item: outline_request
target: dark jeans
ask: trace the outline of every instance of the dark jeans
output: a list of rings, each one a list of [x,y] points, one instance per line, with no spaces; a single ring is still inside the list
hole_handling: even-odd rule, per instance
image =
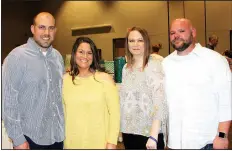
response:
[[[202,148],[200,149],[203,150],[213,150],[213,144],[208,144]]]
[[[125,149],[138,149],[136,150],[140,149],[145,150],[148,148],[146,148],[146,144],[149,138],[144,136],[131,134],[123,133],[122,133],[124,145],[125,147]],[[158,140],[157,149],[159,150],[163,150],[164,148],[164,142],[163,135],[161,132],[158,136]]]
[[[24,135],[26,139],[29,144],[30,149],[33,150],[46,150],[44,149],[49,150],[47,149],[52,150],[62,150],[63,148],[63,141],[61,142],[55,142],[54,144],[50,145],[39,145],[35,143],[28,137]]]

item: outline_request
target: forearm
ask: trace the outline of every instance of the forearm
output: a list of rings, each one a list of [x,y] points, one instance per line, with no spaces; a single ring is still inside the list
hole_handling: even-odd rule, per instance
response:
[[[4,63],[3,67],[2,76],[2,101],[3,105],[2,109],[3,109],[2,113],[3,115],[2,116],[6,130],[8,135],[13,141],[14,146],[20,145],[21,144],[25,142],[25,138],[24,138],[20,122],[20,115],[18,97],[19,93],[18,91],[19,87],[19,83],[20,83],[22,79],[21,76],[21,71],[20,67],[16,65],[17,63],[17,59],[13,58],[14,57],[9,57]],[[14,60],[14,62],[11,61]]]
[[[232,121],[223,121],[225,122],[220,122],[218,128],[218,132],[225,132],[223,133],[228,134],[231,122]]]
[[[160,128],[160,122],[161,124],[160,120],[153,120],[152,126],[150,132],[150,136],[151,136],[157,139],[158,141],[158,136]]]
[[[119,136],[120,122],[120,116],[119,111],[117,106],[115,109],[116,110],[111,111],[109,119],[110,120],[109,123],[109,132],[108,139],[108,143],[113,144],[117,145],[115,144],[117,144],[118,134]]]
[[[24,140],[21,141],[22,131],[20,123],[20,116],[18,104],[17,98],[18,100],[18,91],[12,88],[12,83],[10,83],[9,79],[6,79],[6,77],[3,83],[3,92],[2,90],[3,97],[2,99],[3,103],[3,107],[2,116],[6,130],[8,135],[13,141],[14,146],[20,145],[21,142],[22,144]]]
[[[9,138],[11,138],[13,142],[13,145],[16,146],[23,144],[26,140],[23,134],[22,127],[21,129],[20,119],[18,119],[18,118],[13,115],[15,114],[10,114],[10,112],[3,112],[3,117],[4,125],[5,127]],[[17,115],[16,113],[15,115]]]
[[[228,135],[230,125],[231,121],[222,121],[224,122],[220,122],[218,128],[218,132],[222,132],[226,134],[228,136],[225,138],[221,138],[224,136],[220,137],[219,135],[216,135],[214,140],[213,143],[213,148],[216,149],[228,149],[229,144]]]

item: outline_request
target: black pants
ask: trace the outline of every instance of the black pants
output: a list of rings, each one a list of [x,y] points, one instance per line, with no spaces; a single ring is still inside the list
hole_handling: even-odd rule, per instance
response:
[[[208,144],[202,148],[200,149],[203,150],[213,150],[213,144]]]
[[[146,144],[149,138],[141,135],[136,135],[132,134],[122,133],[124,145],[125,147],[125,149],[143,149],[143,150],[147,149],[146,146]],[[159,150],[163,150],[164,148],[164,144],[163,133],[160,133],[158,136],[158,140],[157,149]]]
[[[54,144],[50,145],[39,145],[35,143],[28,137],[24,135],[26,139],[29,144],[30,149],[33,150],[46,150],[44,149],[49,150],[47,149],[52,150],[62,150],[63,148],[63,141],[61,142],[55,142]]]

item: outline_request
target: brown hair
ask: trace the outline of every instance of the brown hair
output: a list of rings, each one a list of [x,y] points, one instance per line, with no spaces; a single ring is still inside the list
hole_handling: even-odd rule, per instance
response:
[[[232,50],[226,50],[223,52],[223,56],[224,55],[227,57],[232,59]]]
[[[145,44],[144,47],[143,65],[143,71],[148,62],[150,56],[151,50],[151,46],[150,39],[146,30],[142,28],[138,27],[133,27],[127,32],[126,37],[125,47],[126,51],[127,63],[127,68],[131,68],[134,62],[133,57],[133,56],[129,50],[128,43],[128,37],[131,31],[138,31],[142,36]]]
[[[157,54],[162,47],[162,44],[160,43],[157,44],[152,46],[152,50],[153,54],[155,51]]]
[[[81,43],[88,43],[90,46],[91,50],[93,54],[93,61],[91,65],[90,64],[90,69],[88,69],[94,72],[99,71],[104,72],[105,70],[105,69],[101,67],[99,62],[100,60],[100,59],[97,52],[97,48],[95,44],[90,38],[86,37],[78,37],[73,45],[73,47],[72,49],[70,62],[71,68],[69,73],[72,77],[73,84],[75,84],[74,81],[75,77],[79,74],[79,71],[78,66],[76,62],[76,53],[78,48]]]

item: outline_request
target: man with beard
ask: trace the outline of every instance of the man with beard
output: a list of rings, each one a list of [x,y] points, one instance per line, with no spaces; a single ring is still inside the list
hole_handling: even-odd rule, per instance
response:
[[[42,12],[35,16],[31,29],[33,36],[29,38],[26,44],[17,47],[10,52],[4,61],[2,71],[2,92],[3,110],[2,114],[6,130],[9,137],[12,140],[14,149],[63,149],[64,131],[64,117],[61,94],[62,84],[62,76],[64,72],[64,66],[61,54],[51,46],[56,32],[55,21],[54,17],[49,12]]]
[[[218,43],[218,37],[216,35],[212,35],[210,36],[209,37],[209,43],[205,46],[208,48],[214,50],[215,46],[216,47]]]
[[[228,138],[227,138],[232,117],[231,104],[231,73],[226,59],[218,53],[202,46],[198,43],[196,43],[196,30],[188,19],[182,18],[181,19],[177,19],[172,22],[170,30],[170,38],[171,44],[175,50],[175,51],[163,60],[163,65],[165,76],[165,89],[169,111],[169,134],[168,147],[174,149],[228,149]]]

